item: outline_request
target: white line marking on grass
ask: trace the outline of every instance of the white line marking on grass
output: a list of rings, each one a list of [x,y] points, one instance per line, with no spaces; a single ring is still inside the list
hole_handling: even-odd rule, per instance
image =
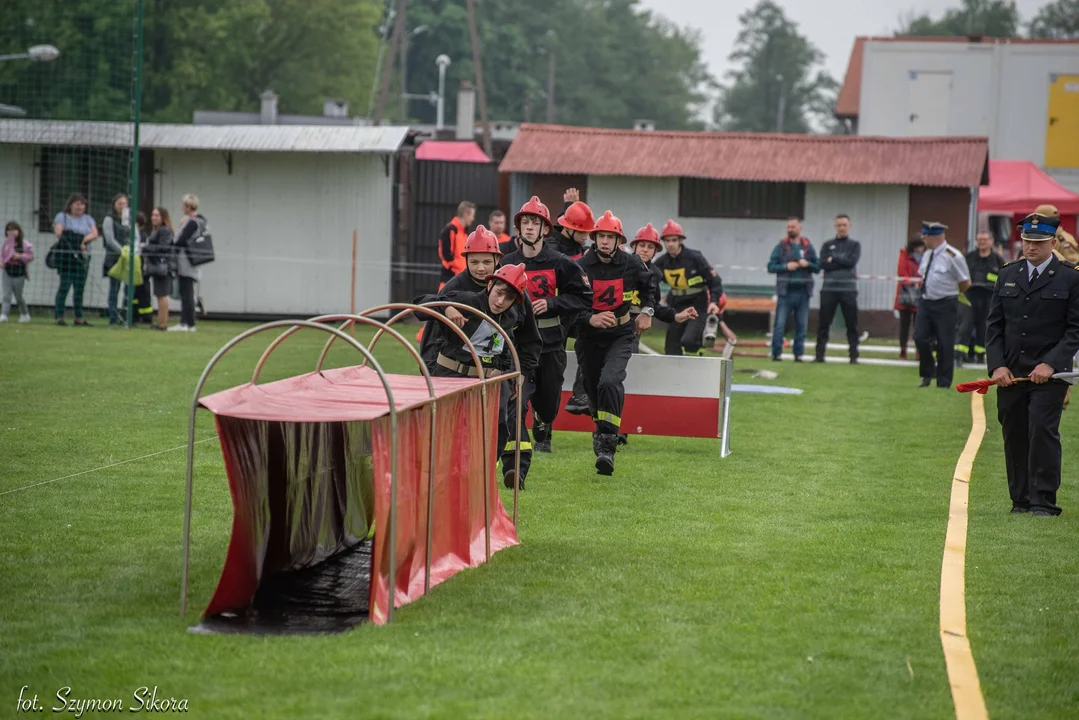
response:
[[[968,516],[969,483],[973,463],[985,433],[986,429],[983,395],[971,392],[972,426],[966,444],[956,465],[952,484],[948,524],[942,563],[940,601],[940,634],[957,720],[987,720],[988,716],[967,632],[965,604],[965,556]]]
[[[2,496],[29,489],[65,480],[131,463],[187,448],[187,443],[183,445],[159,451],[138,457],[121,461],[97,468],[83,471],[65,476],[28,485],[1,492],[0,496]],[[217,440],[217,436],[211,436],[195,442],[196,445],[213,440]]]
[[[647,345],[642,341],[640,343],[640,347],[641,351],[645,354],[657,356],[661,354]]]

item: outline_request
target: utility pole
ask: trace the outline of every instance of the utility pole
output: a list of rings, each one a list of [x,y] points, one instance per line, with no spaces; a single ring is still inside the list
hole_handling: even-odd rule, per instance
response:
[[[381,124],[383,114],[391,80],[395,54],[396,56],[403,41],[404,29],[406,23],[408,0],[401,0],[397,15],[386,64],[382,69],[382,74],[375,111],[371,123],[376,126]]]
[[[135,291],[134,275],[137,243],[140,239],[137,218],[139,208],[140,136],[142,93],[144,1],[137,0],[137,10],[135,48],[135,83],[133,103],[133,149],[131,169],[132,175],[131,199],[129,205],[130,221],[128,278],[126,292],[127,297],[126,322],[128,328],[133,327],[133,314]],[[148,278],[144,278],[144,282],[149,282]]]
[[[473,62],[475,70],[475,83],[477,88],[483,128],[484,149],[489,158],[493,158],[491,131],[487,111],[485,88],[483,79],[481,55],[475,13],[475,0],[466,0],[472,48]]]
[[[779,84],[779,96],[777,118],[777,133],[782,133],[785,114],[786,97],[785,92],[784,79],[782,75],[777,75],[776,78]]]
[[[552,49],[548,49],[548,56],[549,60],[548,65],[547,96],[547,115],[546,120],[548,124],[553,124],[555,120],[555,77],[556,59],[555,54]]]

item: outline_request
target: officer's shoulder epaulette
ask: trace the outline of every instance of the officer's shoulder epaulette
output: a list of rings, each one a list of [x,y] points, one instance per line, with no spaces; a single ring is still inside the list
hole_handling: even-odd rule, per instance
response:
[[[1006,268],[1014,265],[1018,263],[1020,261],[1018,260],[1012,260],[1014,261],[1010,261],[1003,264],[1000,269],[1002,270]]]
[[[959,256],[959,252],[950,245],[946,247],[946,251],[953,257]]]

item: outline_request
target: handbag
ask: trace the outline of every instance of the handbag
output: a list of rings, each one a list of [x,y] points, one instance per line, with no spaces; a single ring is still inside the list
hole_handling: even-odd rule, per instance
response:
[[[920,300],[921,294],[921,290],[920,286],[914,285],[901,285],[898,296],[898,304],[911,307],[917,306]]]
[[[197,267],[214,261],[215,257],[212,236],[208,227],[208,223],[203,218],[195,217],[198,229],[195,237],[188,241],[184,246],[184,250],[187,254],[189,262],[192,267]]]

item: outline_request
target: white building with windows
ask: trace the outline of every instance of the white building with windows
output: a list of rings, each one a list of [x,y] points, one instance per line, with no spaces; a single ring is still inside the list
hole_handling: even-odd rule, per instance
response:
[[[995,160],[1027,160],[1045,169],[1066,187],[1079,192],[1079,40],[1004,40],[974,37],[942,38],[857,38],[834,113],[860,135],[897,137],[962,136],[988,137],[990,157]]]
[[[687,244],[703,252],[729,287],[774,287],[775,277],[764,270],[773,247],[784,235],[787,217],[803,217],[804,234],[819,248],[834,235],[833,224],[836,214],[849,214],[853,223],[852,235],[863,247],[860,275],[895,275],[899,251],[923,220],[939,220],[951,226],[950,241],[965,249],[973,210],[973,190],[986,180],[987,146],[985,139],[901,139],[842,136],[636,131],[524,124],[499,169],[510,174],[511,207],[518,208],[533,194],[538,195],[554,213],[561,213],[563,190],[576,186],[597,217],[609,208],[621,219],[628,238],[649,221],[658,228],[670,217],[681,223],[688,236]],[[860,280],[861,307],[890,313],[895,296],[895,281]]]
[[[205,266],[199,291],[212,315],[299,316],[348,311],[353,287],[353,236],[357,237],[356,304],[359,309],[389,302],[392,248],[396,216],[394,157],[407,137],[408,127],[189,125],[142,124],[140,142],[140,211],[163,205],[178,222],[183,194],[192,193],[200,198],[200,212],[209,219],[217,260]],[[130,123],[68,122],[32,120],[0,120],[0,219],[18,221],[34,244],[38,259],[32,264],[27,300],[34,305],[50,306],[59,280],[43,263],[53,239],[52,220],[73,191],[88,195],[90,211],[100,226],[114,194],[126,191],[133,136]],[[86,299],[89,307],[103,306],[101,262],[105,254],[99,241],[94,246]]]

